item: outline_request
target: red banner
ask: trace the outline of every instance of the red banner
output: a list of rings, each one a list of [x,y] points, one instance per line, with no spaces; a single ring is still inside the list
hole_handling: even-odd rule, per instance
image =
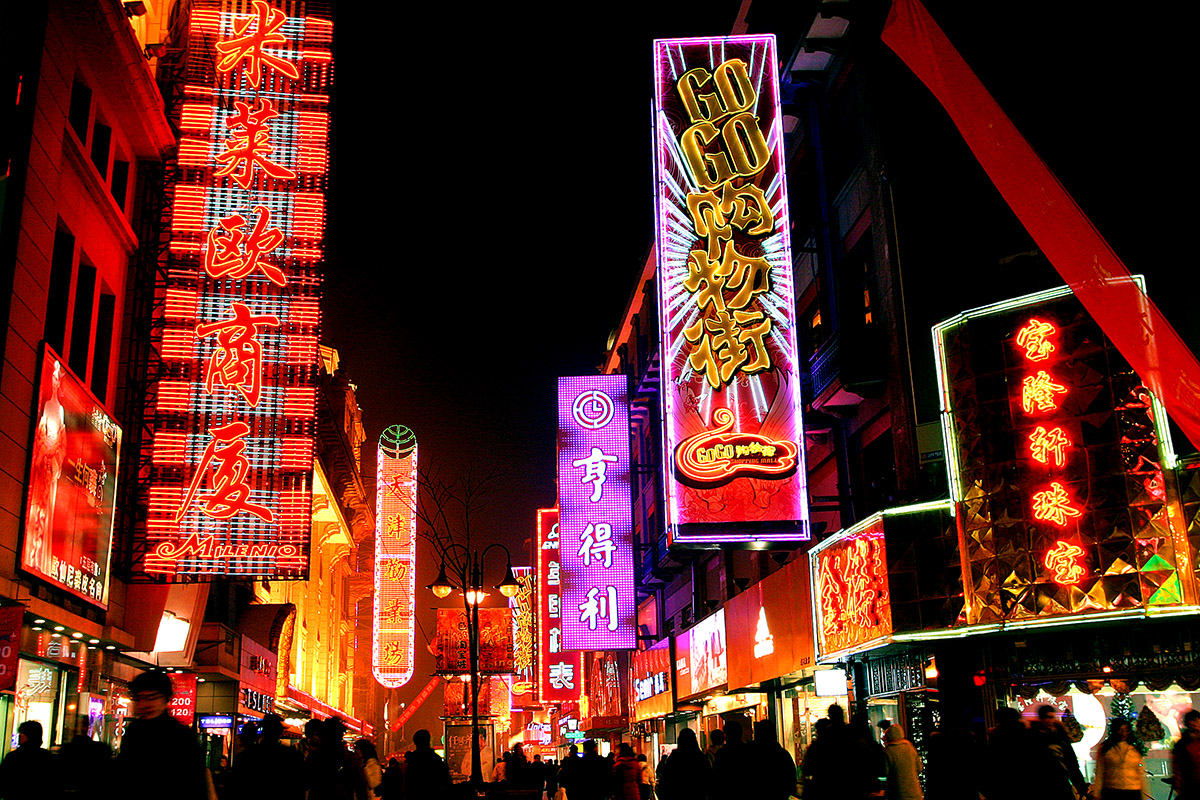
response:
[[[14,689],[16,684],[19,650],[19,640],[24,607],[19,605],[0,608],[0,691],[8,691]]]
[[[970,69],[919,0],[894,0],[881,38],[897,54],[943,105],[984,170],[1046,257],[1193,444],[1200,446],[1200,364],[1159,310],[1132,280],[1125,266]]]
[[[169,714],[186,725],[191,726],[193,722],[196,705],[198,680],[196,674],[186,674],[172,673],[170,677],[173,690],[173,696],[169,705]]]
[[[442,680],[441,676],[434,675],[430,680],[416,697],[405,707],[400,715],[391,724],[391,730],[395,732],[400,730],[428,698],[430,697]]]

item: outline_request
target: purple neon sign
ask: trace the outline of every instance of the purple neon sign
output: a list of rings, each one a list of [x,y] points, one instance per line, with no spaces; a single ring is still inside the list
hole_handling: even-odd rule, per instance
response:
[[[623,374],[560,378],[558,382],[558,474],[560,513],[560,552],[562,583],[562,638],[564,650],[633,649],[636,645],[636,600],[633,563],[627,379]]]

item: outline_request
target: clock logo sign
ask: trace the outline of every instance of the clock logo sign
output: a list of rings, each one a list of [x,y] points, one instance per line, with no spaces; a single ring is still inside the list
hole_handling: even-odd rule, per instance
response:
[[[598,390],[589,390],[578,395],[572,406],[572,415],[576,422],[585,429],[596,430],[605,427],[611,420],[614,414],[615,407],[611,398],[603,392]]]

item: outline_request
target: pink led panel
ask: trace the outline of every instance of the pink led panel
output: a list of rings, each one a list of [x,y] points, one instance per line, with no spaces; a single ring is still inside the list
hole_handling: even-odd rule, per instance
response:
[[[199,0],[189,5],[182,72],[181,141],[169,216],[170,242],[159,268],[152,369],[150,457],[140,476],[148,512],[144,526],[135,532],[134,573],[157,580],[200,580],[233,577],[304,579],[308,572],[317,392],[329,95],[332,80],[330,11],[328,3],[298,2],[281,7],[255,0],[232,12],[228,3]]]
[[[775,38],[767,35],[655,41],[655,136],[658,277],[664,394],[664,475],[668,504],[668,530],[672,543],[808,539],[807,506],[792,264]]]
[[[636,645],[636,600],[633,568],[627,379],[623,374],[560,378],[558,382],[558,474],[560,517],[560,551],[563,585],[562,602],[563,648],[569,650],[633,649]]]
[[[412,678],[414,666],[414,643],[416,547],[417,443],[412,430],[396,425],[386,429],[380,436],[377,460],[377,485],[372,666],[375,679],[386,688],[396,688],[404,685]]]
[[[537,644],[538,696],[543,703],[577,702],[582,694],[583,676],[581,651],[564,651],[562,639],[562,582],[559,533],[559,509],[538,509],[537,515],[538,581]]]

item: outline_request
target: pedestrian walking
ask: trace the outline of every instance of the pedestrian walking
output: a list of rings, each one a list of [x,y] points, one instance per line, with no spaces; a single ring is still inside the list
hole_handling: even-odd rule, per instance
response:
[[[41,723],[35,720],[27,720],[18,725],[18,746],[8,754],[0,764],[0,796],[5,800],[34,800],[46,797],[46,784],[52,774],[53,755],[43,747],[43,729]]]
[[[713,772],[713,789],[711,796],[717,800],[739,800],[745,796],[744,786],[747,779],[751,774],[752,763],[749,749],[742,739],[744,735],[740,724],[735,718],[726,721],[723,727],[725,742],[715,756]]]
[[[929,737],[924,775],[926,800],[978,800],[981,788],[980,778],[982,755],[979,749],[975,736],[960,719],[944,712],[942,724]]]
[[[695,730],[685,728],[678,733],[676,749],[660,764],[656,790],[660,800],[707,800],[710,794],[712,779],[712,769],[707,754],[700,750]]]
[[[795,763],[790,753],[778,743],[774,724],[769,720],[761,720],[754,723],[754,739],[749,745],[750,753],[750,769],[748,777],[752,795],[767,800],[786,800],[797,792],[797,779]]]
[[[400,761],[393,756],[389,760],[383,776],[383,796],[392,800],[401,800],[403,795],[404,781],[403,767]]]
[[[558,772],[558,785],[568,799],[575,797],[572,793],[580,780],[581,757],[577,745],[573,744],[569,746],[567,755],[563,760]]]
[[[807,800],[830,800],[834,797],[832,783],[834,778],[828,768],[832,760],[832,743],[833,735],[831,731],[832,723],[829,718],[821,718],[814,725],[814,735],[804,754],[801,769],[803,788],[803,797]]]
[[[577,767],[572,770],[571,782],[567,788],[568,800],[603,800],[610,795],[613,781],[613,770],[608,761],[599,755],[597,743],[593,740],[586,740],[583,745],[584,753],[579,760]]]
[[[1182,735],[1172,750],[1173,782],[1178,800],[1200,800],[1200,711],[1193,708],[1184,714]]]
[[[638,761],[630,745],[624,742],[619,745],[618,754],[613,763],[614,783],[613,800],[642,800],[640,790],[642,766]]]
[[[301,752],[282,744],[283,722],[278,715],[268,713],[260,724],[257,741],[241,754],[231,776],[235,800],[256,800],[267,796],[283,800],[304,800],[303,766]]]
[[[406,754],[407,766],[405,772],[405,800],[440,800],[450,788],[449,770],[445,762],[431,747],[431,736],[428,730],[423,729],[417,731],[413,736],[414,749]]]
[[[1039,800],[1076,800],[1077,796],[1087,794],[1088,787],[1079,767],[1078,761],[1065,728],[1058,718],[1058,709],[1048,704],[1038,707],[1037,718],[1030,724],[1029,735],[1031,743],[1029,757],[1031,784],[1026,793]]]
[[[711,766],[715,765],[715,759],[717,754],[725,744],[725,736],[722,730],[718,728],[711,731],[708,733],[709,744],[704,752]]]
[[[640,783],[639,787],[641,800],[651,800],[654,796],[655,774],[654,768],[649,763],[645,754],[638,753],[637,759],[641,766]]]
[[[888,800],[923,800],[923,794],[919,776],[925,767],[915,747],[905,736],[903,729],[900,725],[893,723],[884,732],[885,748],[886,778],[885,795]]]
[[[167,712],[168,705],[173,695],[172,683],[166,673],[155,671],[144,671],[130,682],[134,719],[129,722],[123,735],[120,753],[116,763],[116,785],[121,787],[121,796],[129,800],[158,800],[168,796],[175,800],[215,800],[215,791],[203,759],[203,752],[193,732]]]
[[[1135,735],[1131,724],[1127,719],[1119,718],[1111,721],[1109,736],[1099,746],[1095,757],[1096,769],[1093,782],[1089,791],[1089,796],[1101,800],[1140,800],[1151,795],[1143,760],[1145,754],[1141,744]]]
[[[383,771],[378,760],[378,755],[375,745],[367,739],[361,738],[354,743],[354,747],[362,759],[362,777],[366,785],[368,800],[379,800],[382,794],[379,790],[383,782]]]
[[[876,796],[885,785],[887,767],[884,748],[876,739],[866,713],[861,712],[854,715],[845,729],[847,744],[841,752],[848,761],[843,763],[842,769],[847,778],[847,797],[858,798]]]

